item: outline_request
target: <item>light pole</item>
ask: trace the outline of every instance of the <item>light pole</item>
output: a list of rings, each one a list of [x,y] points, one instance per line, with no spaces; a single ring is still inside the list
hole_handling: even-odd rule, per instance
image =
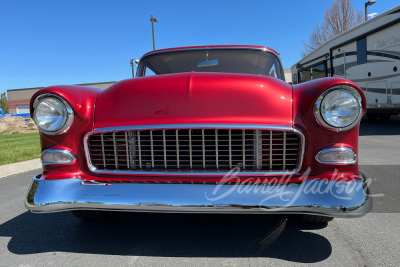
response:
[[[155,50],[155,44],[154,29],[154,22],[158,22],[156,18],[155,18],[152,14],[150,20],[152,24],[152,29],[153,45],[153,50]]]
[[[369,20],[368,19],[368,6],[372,5],[376,3],[376,0],[371,0],[365,3],[365,21]]]

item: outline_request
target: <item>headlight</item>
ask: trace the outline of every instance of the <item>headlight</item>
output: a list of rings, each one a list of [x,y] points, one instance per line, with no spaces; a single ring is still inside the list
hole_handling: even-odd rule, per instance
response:
[[[360,121],[362,113],[361,96],[354,88],[347,86],[341,86],[327,91],[318,98],[315,109],[315,116],[320,124],[330,129],[338,131],[346,130],[351,128]]]
[[[73,119],[73,112],[71,108],[64,99],[55,95],[49,94],[38,95],[33,104],[34,112],[34,120],[40,130],[48,134],[57,134],[63,132],[68,129]]]

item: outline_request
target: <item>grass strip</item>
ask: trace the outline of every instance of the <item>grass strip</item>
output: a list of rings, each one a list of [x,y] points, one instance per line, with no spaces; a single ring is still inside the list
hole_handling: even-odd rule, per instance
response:
[[[0,165],[3,165],[11,163],[19,162],[32,159],[39,158],[41,154],[40,141],[39,137],[39,133],[17,133],[19,134],[0,135]]]

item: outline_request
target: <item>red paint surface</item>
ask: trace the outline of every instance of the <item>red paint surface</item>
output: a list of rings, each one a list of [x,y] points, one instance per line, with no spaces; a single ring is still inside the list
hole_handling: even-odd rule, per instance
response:
[[[259,124],[292,126],[291,100],[292,94],[291,86],[281,81],[271,77],[237,74],[203,73],[193,73],[172,74],[131,79],[118,82],[106,90],[101,92],[98,98],[95,117],[95,128],[135,125],[173,124],[204,123]]]

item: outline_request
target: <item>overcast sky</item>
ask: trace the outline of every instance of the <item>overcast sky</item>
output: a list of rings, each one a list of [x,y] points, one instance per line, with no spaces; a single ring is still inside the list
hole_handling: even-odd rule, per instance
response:
[[[0,2],[0,93],[10,89],[47,86],[61,84],[70,84],[115,81],[131,77],[130,58],[139,58],[145,53],[152,50],[152,41],[150,17],[153,13],[158,21],[155,25],[156,49],[181,46],[227,44],[245,44],[271,47],[280,53],[284,68],[289,68],[301,58],[302,42],[308,40],[309,34],[317,23],[321,22],[324,10],[331,4],[332,0],[286,0],[274,1],[270,0],[256,1],[249,0],[213,1],[200,0],[196,1],[155,1],[125,1],[115,0],[111,1],[55,0],[44,1],[38,0],[5,0]],[[369,7],[369,13],[382,13],[400,3],[394,0],[377,0],[375,5]],[[363,11],[366,0],[352,0],[354,6]]]

